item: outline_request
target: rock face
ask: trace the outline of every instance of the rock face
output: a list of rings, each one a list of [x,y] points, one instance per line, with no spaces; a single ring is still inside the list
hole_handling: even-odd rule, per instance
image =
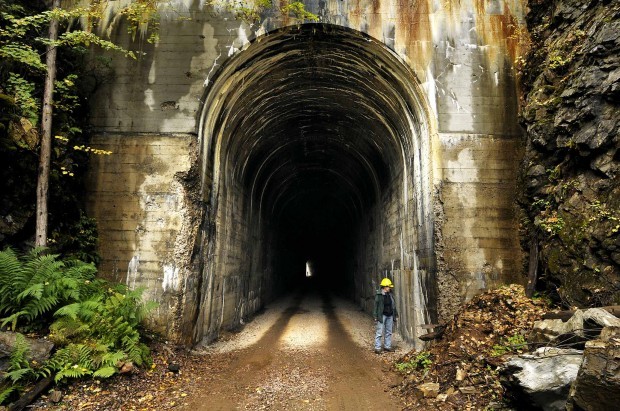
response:
[[[575,379],[582,361],[582,351],[573,349],[562,349],[543,347],[533,353],[514,357],[508,361],[501,372],[504,377],[504,384],[511,389],[511,393],[515,398],[515,403],[520,405],[524,410],[533,408],[547,410],[565,410],[566,401],[572,383]]]
[[[587,342],[585,348],[583,356],[583,362],[576,379],[571,387],[568,410],[578,410],[599,411],[617,409],[620,402],[620,327],[607,327],[601,335],[601,339]]]
[[[522,124],[527,128],[527,146],[522,168],[523,196],[521,200],[527,216],[523,220],[530,230],[537,233],[540,255],[547,282],[557,289],[559,298],[568,305],[586,306],[611,305],[619,302],[620,264],[620,133],[620,113],[620,3],[613,1],[566,0],[552,2],[537,0],[529,2],[528,26],[533,42],[522,76],[525,96]]]

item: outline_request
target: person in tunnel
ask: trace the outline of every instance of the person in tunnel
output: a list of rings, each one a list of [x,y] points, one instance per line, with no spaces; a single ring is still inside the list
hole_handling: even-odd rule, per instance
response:
[[[394,286],[391,280],[384,277],[380,284],[380,288],[375,297],[375,302],[374,317],[376,326],[375,339],[375,353],[380,354],[382,351],[382,337],[384,337],[384,342],[383,349],[386,351],[392,351],[392,335],[393,327],[396,321],[397,313],[395,301],[391,291]]]

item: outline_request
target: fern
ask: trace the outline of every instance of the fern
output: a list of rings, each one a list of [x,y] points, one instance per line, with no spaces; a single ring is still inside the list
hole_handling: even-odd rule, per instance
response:
[[[10,356],[9,361],[9,366],[8,370],[9,372],[25,368],[30,368],[27,358],[29,351],[29,346],[25,338],[22,334],[17,333],[15,336],[15,341],[14,348]]]
[[[65,379],[71,378],[72,379],[81,378],[92,374],[92,371],[86,368],[78,366],[73,366],[69,368],[63,368],[59,370],[54,379],[56,383],[57,383]]]
[[[0,392],[0,404],[4,403],[5,402],[10,398],[12,394],[18,392],[22,389],[24,389],[20,386],[14,385],[5,385]]]
[[[4,402],[8,399],[15,393],[19,393],[24,389],[24,385],[29,382],[36,379],[39,375],[38,370],[32,368],[27,358],[30,350],[27,342],[23,335],[18,333],[16,336],[14,347],[9,358],[9,365],[7,371],[3,376],[2,389],[0,392],[0,403]]]
[[[125,352],[121,351],[118,351],[114,352],[109,352],[102,356],[101,363],[102,364],[106,366],[115,366],[120,362],[121,362],[127,358],[127,354]]]
[[[112,376],[118,372],[118,368],[111,366],[106,366],[99,369],[93,373],[93,377],[100,378],[108,378]]]
[[[6,327],[10,322],[11,326],[11,329],[15,330],[17,322],[20,316],[25,316],[28,312],[23,310],[18,312],[14,313],[8,317],[4,318],[0,324],[1,327]]]
[[[40,283],[37,283],[30,286],[23,291],[19,294],[16,296],[17,301],[21,301],[30,296],[34,298],[39,299],[42,297],[44,289],[44,285]]]
[[[77,319],[77,316],[80,311],[81,307],[83,303],[74,303],[66,305],[57,310],[54,314],[54,316],[68,317],[72,319],[73,320]]]
[[[20,258],[13,250],[0,251],[0,317],[0,325],[13,328],[46,327],[52,319],[49,337],[59,348],[41,367],[32,368],[26,359],[28,346],[18,344],[11,358],[11,365],[6,373],[4,387],[0,393],[0,403],[19,391],[23,382],[53,375],[56,382],[89,376],[97,378],[109,378],[118,372],[118,368],[123,362],[130,361],[137,365],[150,364],[152,360],[147,346],[141,342],[140,324],[155,304],[142,302],[143,289],[129,290],[125,285],[113,285],[103,280],[94,278],[96,271],[94,265],[76,261],[68,262],[60,261],[56,255],[45,255],[41,249],[35,249]]]
[[[48,366],[56,372],[55,383],[68,378],[79,378],[92,374],[92,349],[83,344],[69,344],[69,345],[57,351],[48,362]]]
[[[32,370],[28,368],[24,368],[22,369],[18,369],[13,371],[7,372],[5,378],[12,380],[13,384],[23,380],[28,376],[32,374]]]
[[[52,312],[60,306],[69,303],[79,301],[82,294],[89,295],[93,293],[89,284],[94,278],[97,269],[91,264],[87,264],[79,261],[66,263],[58,259],[58,255],[44,255],[42,249],[35,249],[20,258],[13,250],[8,249],[0,252],[0,312],[6,316],[1,319],[3,327],[9,324],[14,331],[25,319],[23,326],[29,327],[41,326],[40,318]]]

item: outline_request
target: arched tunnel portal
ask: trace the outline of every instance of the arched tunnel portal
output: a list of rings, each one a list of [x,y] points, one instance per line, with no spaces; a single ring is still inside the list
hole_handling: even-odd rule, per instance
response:
[[[357,31],[330,25],[310,24],[281,29],[258,38],[222,66],[206,92],[200,120],[202,195],[206,208],[202,231],[199,304],[195,314],[194,340],[211,340],[222,327],[232,326],[273,299],[299,287],[309,281],[350,298],[370,312],[378,282],[384,276],[394,279],[401,316],[399,327],[406,339],[415,340],[420,324],[434,317],[434,294],[430,154],[431,127],[424,95],[412,71],[385,44]],[[310,261],[313,277],[306,278],[306,263]]]

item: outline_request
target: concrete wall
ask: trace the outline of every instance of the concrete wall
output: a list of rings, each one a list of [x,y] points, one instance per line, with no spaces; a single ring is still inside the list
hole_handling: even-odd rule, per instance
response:
[[[144,299],[159,301],[151,321],[151,326],[171,336],[176,336],[179,325],[176,320],[177,311],[184,298],[182,291],[190,276],[189,262],[198,227],[199,215],[194,214],[195,210],[187,196],[183,181],[195,159],[192,155],[195,145],[195,137],[188,135],[154,135],[117,134],[95,136],[92,141],[93,145],[112,152],[110,156],[95,156],[92,161],[89,176],[87,212],[98,220],[101,261],[98,272],[102,277],[126,284],[132,288],[145,287]]]
[[[392,50],[413,71],[424,96],[429,124],[425,141],[430,157],[424,164],[408,159],[407,168],[422,168],[408,184],[394,179],[374,213],[379,216],[374,230],[383,233],[364,246],[380,251],[380,257],[359,263],[367,274],[376,268],[381,272],[356,279],[360,300],[366,308],[377,277],[389,273],[399,281],[404,301],[413,298],[409,291],[432,277],[439,288],[426,294],[435,301],[440,320],[446,320],[462,301],[491,286],[520,279],[521,261],[516,220],[512,207],[517,167],[521,151],[521,135],[517,122],[517,95],[514,65],[523,28],[523,0],[397,1],[306,1],[307,8],[320,16],[321,21],[365,32]],[[198,233],[202,212],[192,200],[192,190],[178,176],[189,171],[196,152],[191,145],[201,139],[199,124],[205,90],[221,67],[247,47],[256,36],[297,22],[274,11],[264,13],[260,23],[251,26],[199,1],[175,1],[175,12],[163,11],[158,43],[132,42],[122,23],[109,25],[114,41],[146,53],[138,62],[112,56],[117,78],[100,92],[93,108],[93,123],[97,133],[92,145],[114,151],[113,156],[97,158],[91,170],[90,211],[99,220],[103,275],[148,288],[148,296],[164,303],[152,321],[176,339],[189,341],[186,328],[199,317],[211,317],[212,335],[222,323],[233,324],[241,315],[239,295],[249,301],[247,313],[260,306],[261,281],[255,278],[250,285],[242,279],[250,264],[264,266],[265,257],[240,260],[246,246],[262,233],[247,229],[247,221],[238,216],[247,206],[242,192],[229,199],[216,224],[217,237],[232,229],[225,243],[216,243],[208,255],[221,260],[218,264],[227,268],[220,281],[208,276],[200,279],[191,253],[200,242]],[[437,272],[418,272],[414,264],[396,263],[402,259],[402,236],[413,238],[416,224],[427,218],[436,219],[429,246],[411,241],[413,247],[427,247],[435,259],[424,264]],[[208,295],[201,312],[183,312],[183,306]],[[424,179],[435,190],[428,194],[417,192]],[[232,183],[222,195],[233,195],[238,188]],[[211,187],[213,176],[201,176],[204,185]],[[409,301],[404,308],[425,303]],[[267,275],[262,287],[274,280]],[[228,307],[222,301],[235,301]],[[221,307],[211,311],[204,307]]]

